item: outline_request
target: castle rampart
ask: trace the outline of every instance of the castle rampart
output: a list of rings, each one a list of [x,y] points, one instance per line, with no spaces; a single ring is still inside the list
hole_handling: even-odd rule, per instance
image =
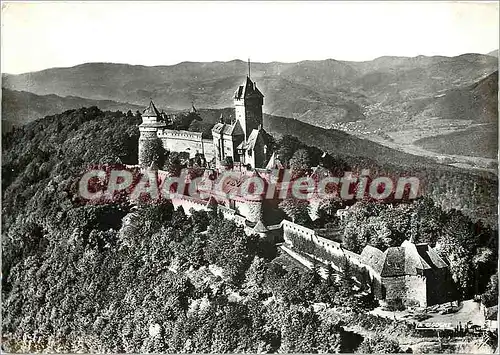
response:
[[[207,160],[211,160],[214,156],[213,152],[214,148],[212,140],[207,139],[203,139],[201,132],[194,132],[182,130],[160,129],[157,134],[162,141],[164,148],[169,151],[182,152],[187,152],[193,155],[197,152],[203,154]]]

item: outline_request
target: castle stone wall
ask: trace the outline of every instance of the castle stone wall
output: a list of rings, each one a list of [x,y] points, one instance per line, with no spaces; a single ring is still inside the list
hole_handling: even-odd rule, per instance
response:
[[[248,207],[248,213],[245,217],[250,221],[252,222],[256,222],[260,220],[262,220],[262,212],[263,214],[262,207],[262,202],[260,201],[247,201],[246,203]]]
[[[232,209],[225,207],[221,205],[218,205],[218,212],[222,214],[224,218],[230,220],[234,220],[236,213],[236,211]]]
[[[389,277],[382,277],[383,290],[382,293],[385,294],[385,299],[387,302],[394,301],[398,299],[402,301],[405,306],[416,306],[425,307],[427,306],[426,291],[426,279],[422,276],[417,276],[403,275],[405,276]]]
[[[315,231],[311,229],[286,220],[282,220],[283,238],[286,244],[293,245],[289,237],[292,235],[299,236],[313,242],[318,246],[322,248],[332,255],[345,260],[351,265],[355,267],[364,275],[363,277],[366,282],[370,283],[375,297],[382,300],[383,296],[380,275],[367,265],[362,262],[360,255],[345,249],[344,249],[340,243],[317,235]],[[341,270],[344,265],[336,265],[332,262],[332,267],[337,270]]]
[[[208,211],[209,209],[204,201],[197,200],[193,198],[183,197],[175,197],[171,199],[171,200],[174,207],[176,209],[180,206],[182,206],[186,215],[190,215],[190,209],[192,208],[197,211],[204,210],[204,211]]]
[[[450,273],[448,269],[441,269],[429,271],[425,273],[427,284],[427,305],[429,306],[446,302],[451,301],[456,299],[456,287],[455,287]]]
[[[209,161],[213,159],[214,155],[214,148],[213,141],[208,139],[202,139],[202,132],[194,132],[182,130],[176,130],[164,129],[159,131],[157,135],[162,141],[163,145],[166,150],[178,152],[189,152],[191,157],[198,152],[204,155],[206,160]]]
[[[286,220],[283,220],[282,224],[283,230],[283,238],[288,244],[292,244],[288,236],[293,234],[312,241],[317,245],[323,248],[333,255],[341,257],[346,256],[352,263],[360,264],[359,259],[360,258],[356,258],[356,254],[343,249],[340,243],[318,236],[314,230]]]
[[[230,156],[228,157],[234,157],[233,160],[236,161],[237,154],[234,146],[233,143],[232,137],[224,135],[223,138],[224,157]]]
[[[166,129],[158,132],[158,137],[162,140],[164,148],[169,151],[182,152],[189,152],[190,156],[194,156],[195,152],[203,153],[203,144],[202,140],[201,133],[197,132],[193,132],[178,130],[170,130]]]
[[[207,162],[210,162],[215,156],[215,148],[212,140],[208,139],[202,139],[203,151],[203,153]]]
[[[415,305],[423,307],[427,307],[427,291],[426,278],[423,276],[413,276],[405,275],[406,287],[406,304],[409,306]]]
[[[249,132],[247,132],[247,129],[245,119],[245,109],[244,100],[234,100],[235,112],[235,119],[239,121],[246,138],[248,137]]]
[[[365,264],[365,268],[368,272],[369,277],[371,281],[371,285],[374,296],[378,299],[383,299],[382,286],[382,282],[380,274],[375,271],[371,266]]]
[[[386,278],[382,278],[383,288],[382,292],[385,300],[388,302],[399,300],[403,301],[406,297],[405,286],[405,279],[404,275],[402,276]]]
[[[249,218],[248,217],[250,213],[250,206],[244,201],[235,200],[234,203],[234,205],[237,210],[239,214],[247,218]]]

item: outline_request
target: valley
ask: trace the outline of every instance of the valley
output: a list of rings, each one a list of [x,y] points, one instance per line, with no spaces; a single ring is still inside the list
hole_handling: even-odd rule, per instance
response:
[[[340,130],[363,139],[369,140],[390,148],[414,155],[430,158],[439,163],[470,169],[484,170],[497,173],[496,157],[498,137],[497,131],[498,125],[487,123],[475,123],[470,120],[465,121],[443,120],[436,118],[423,118],[402,125],[390,126],[385,129],[379,128],[384,125],[383,120],[374,120],[333,125],[332,128]],[[470,135],[474,132],[478,135]]]

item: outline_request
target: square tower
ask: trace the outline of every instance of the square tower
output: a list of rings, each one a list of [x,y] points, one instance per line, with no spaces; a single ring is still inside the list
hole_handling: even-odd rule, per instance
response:
[[[248,75],[244,84],[239,86],[234,95],[234,102],[236,119],[240,124],[243,130],[246,142],[252,132],[252,130],[262,128],[263,118],[262,108],[264,95],[257,89],[255,82],[254,84]]]

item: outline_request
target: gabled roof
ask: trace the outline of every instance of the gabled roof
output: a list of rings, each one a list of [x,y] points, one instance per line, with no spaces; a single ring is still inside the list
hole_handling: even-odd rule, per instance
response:
[[[490,307],[486,309],[485,319],[488,320],[498,320],[498,305],[495,306],[491,307]]]
[[[404,247],[391,247],[386,250],[385,254],[386,258],[382,269],[381,276],[386,277],[401,276],[405,275],[405,251]]]
[[[255,129],[253,129],[249,136],[247,140],[241,143],[237,148],[239,149],[252,150],[254,149],[259,136],[261,136],[261,130]]]
[[[422,243],[420,244],[416,244],[416,247],[417,251],[422,259],[426,261],[426,263],[430,265],[431,266],[438,268],[444,268],[448,267],[447,263],[441,258],[437,252],[426,243]]]
[[[247,140],[247,149],[254,149],[259,136],[263,136],[261,134],[261,130],[253,129]]]
[[[281,162],[276,156],[276,154],[277,153],[273,152],[265,168],[269,170],[277,168],[278,169],[283,169],[284,167],[284,166]]]
[[[405,248],[405,273],[408,275],[418,275],[417,270],[424,270],[431,269],[431,267],[419,254],[416,248],[415,244],[405,239],[401,246]]]
[[[209,206],[218,206],[218,202],[217,201],[213,196],[214,195],[210,195],[208,200],[207,201],[206,205]]]
[[[384,277],[390,277],[408,275],[419,275],[422,271],[434,269],[439,269],[448,267],[441,257],[429,246],[426,244],[420,244],[416,245],[408,240],[405,240],[400,247],[390,247],[385,252],[385,259],[381,274]]]
[[[225,128],[226,124],[222,123],[219,123],[215,124],[212,128],[212,132],[215,132],[221,134]]]
[[[322,179],[324,178],[332,175],[330,171],[331,170],[329,170],[322,166],[318,166],[314,167],[311,173],[311,178],[316,179]]]
[[[262,93],[258,90],[255,83],[247,76],[244,84],[239,86],[235,92],[234,97],[236,100],[246,99],[250,97],[257,97],[262,98],[264,97]]]
[[[155,106],[152,100],[151,100],[148,107],[143,111],[142,116],[145,117],[160,117],[161,115],[157,108]]]
[[[223,135],[231,135],[229,136],[243,135],[243,131],[238,121],[233,122],[235,123],[230,124],[222,123],[218,123],[212,128],[212,132],[214,132]]]

